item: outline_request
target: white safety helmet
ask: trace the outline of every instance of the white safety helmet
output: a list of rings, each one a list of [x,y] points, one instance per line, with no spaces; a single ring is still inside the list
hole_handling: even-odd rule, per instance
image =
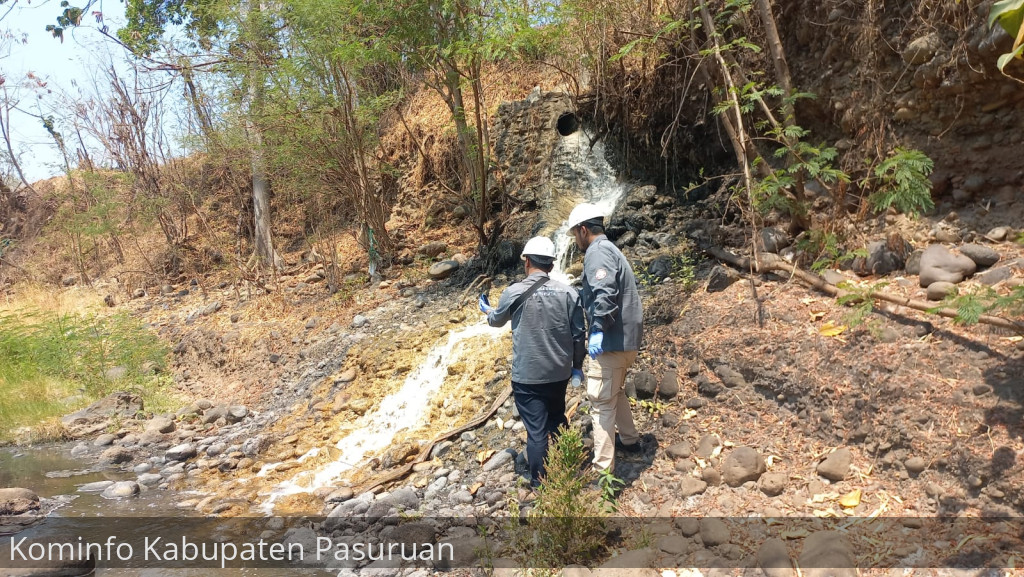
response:
[[[590,203],[581,203],[572,210],[567,221],[569,226],[569,231],[566,233],[571,235],[571,230],[580,224],[593,219],[604,218],[606,214],[597,206]]]
[[[521,257],[524,261],[527,256],[536,257],[534,260],[540,264],[546,265],[552,263],[555,257],[555,248],[553,243],[549,238],[542,236],[538,236],[532,238],[526,243],[522,252]]]

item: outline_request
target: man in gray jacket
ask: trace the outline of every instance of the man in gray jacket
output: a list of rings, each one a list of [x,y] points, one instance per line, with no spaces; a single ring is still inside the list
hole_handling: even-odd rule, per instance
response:
[[[535,237],[526,244],[522,253],[527,277],[522,281],[509,286],[502,294],[496,307],[490,307],[485,293],[480,298],[480,310],[486,314],[489,325],[499,327],[512,320],[513,345],[512,382],[514,399],[527,433],[527,451],[532,487],[537,488],[544,474],[544,463],[548,447],[548,437],[567,422],[565,415],[566,386],[570,378],[582,380],[582,364],[586,354],[584,316],[581,300],[574,289],[549,278],[548,273],[552,270],[555,256],[553,243],[547,237]]]
[[[585,202],[577,206],[569,216],[569,234],[573,236],[578,247],[585,252],[583,282],[581,294],[589,326],[588,351],[592,359],[587,372],[587,393],[594,410],[594,466],[598,471],[613,470],[616,444],[623,451],[635,454],[641,451],[640,438],[633,420],[629,403],[624,390],[626,372],[636,359],[642,338],[642,306],[632,268],[622,253],[604,234],[603,221],[604,215],[600,208]]]

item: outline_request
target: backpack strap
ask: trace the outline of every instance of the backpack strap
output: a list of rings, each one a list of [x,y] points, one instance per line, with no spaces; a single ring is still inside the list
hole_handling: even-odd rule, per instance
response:
[[[526,301],[535,292],[549,281],[549,277],[543,277],[537,281],[532,285],[513,302],[510,307],[510,314],[514,314]]]

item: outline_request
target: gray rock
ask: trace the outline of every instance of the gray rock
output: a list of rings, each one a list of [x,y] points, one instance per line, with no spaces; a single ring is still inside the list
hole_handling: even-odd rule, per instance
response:
[[[1007,238],[1011,236],[1013,231],[1010,227],[1001,226],[991,229],[986,235],[986,237],[991,240],[997,242],[1001,242],[1007,240]]]
[[[869,243],[867,247],[868,257],[857,257],[852,264],[851,268],[859,275],[884,275],[904,269],[906,255],[912,251],[910,244],[896,234],[888,240],[879,240]]]
[[[205,454],[210,457],[215,457],[220,455],[224,453],[227,448],[227,444],[223,442],[215,442],[206,448]]]
[[[657,551],[650,548],[646,548],[626,552],[607,561],[595,570],[594,574],[603,577],[659,577],[661,573],[650,567],[656,563]]]
[[[904,268],[906,273],[910,275],[919,275],[921,268],[921,260],[924,250],[920,249],[916,249],[908,256]]]
[[[913,39],[902,53],[903,61],[909,65],[915,66],[924,64],[932,59],[936,53],[940,51],[943,47],[942,41],[937,34],[931,33],[924,36]]]
[[[684,537],[677,535],[666,535],[658,539],[656,545],[658,549],[671,555],[678,555],[688,552],[691,542]]]
[[[467,490],[461,490],[452,493],[449,498],[453,504],[465,504],[472,503],[474,499],[473,495]]]
[[[700,519],[693,517],[676,517],[673,522],[683,536],[691,537],[697,534],[700,530]]]
[[[77,491],[84,493],[98,493],[102,492],[115,483],[112,481],[107,481],[100,481],[84,484],[78,487]]]
[[[679,488],[679,493],[680,497],[685,498],[695,495],[701,494],[705,492],[708,486],[706,482],[700,479],[695,478],[691,476],[686,476],[680,481]]]
[[[84,443],[79,443],[72,448],[70,452],[71,456],[76,458],[85,456],[85,455],[89,454],[89,446]]]
[[[244,441],[240,448],[241,451],[246,457],[253,458],[263,453],[271,444],[271,439],[264,435],[257,435]]]
[[[365,316],[361,315],[354,315],[351,325],[354,328],[360,328],[368,324],[368,320]]]
[[[784,491],[788,478],[787,474],[774,472],[776,473],[767,473],[762,476],[760,480],[760,488],[762,492],[769,496],[777,496]]]
[[[761,246],[764,251],[770,253],[778,253],[784,248],[789,246],[791,241],[787,234],[777,228],[771,227],[761,229],[760,234]]]
[[[209,304],[202,309],[200,313],[203,316],[208,316],[217,312],[221,309],[222,306],[220,301],[214,301]]]
[[[145,473],[138,476],[137,481],[140,485],[149,487],[150,486],[155,486],[159,484],[163,481],[162,475],[154,473]]]
[[[960,246],[959,251],[976,263],[978,267],[988,267],[993,265],[999,261],[1000,257],[999,253],[993,249],[987,246],[972,243]]]
[[[155,417],[146,423],[145,430],[150,431],[155,431],[159,433],[164,433],[164,434],[173,432],[176,428],[175,422],[169,418],[163,417]]]
[[[719,292],[723,291],[733,284],[743,279],[738,272],[720,265],[715,265],[712,269],[709,275],[706,291],[710,293]]]
[[[437,444],[431,449],[430,458],[434,459],[442,457],[447,454],[448,454],[453,445],[452,441],[444,441]]]
[[[763,543],[758,551],[757,557],[758,565],[768,577],[793,577],[797,574],[794,569],[785,544],[780,538],[770,538]]]
[[[658,386],[658,397],[662,399],[673,399],[678,395],[679,389],[678,374],[675,369],[667,369],[662,375],[661,380]]]
[[[20,515],[30,511],[39,509],[40,503],[40,498],[35,492],[24,488],[0,488],[0,518],[5,515]]]
[[[741,387],[747,384],[742,374],[727,365],[720,365],[715,368],[715,372],[722,381],[725,386],[729,388]]]
[[[749,447],[737,447],[729,452],[722,463],[721,471],[723,479],[729,486],[737,487],[748,481],[757,481],[767,468],[761,455],[754,449]]]
[[[801,552],[798,561],[802,574],[806,577],[853,577],[858,575],[856,558],[846,536],[838,531],[819,531],[806,538]]]
[[[666,255],[662,255],[655,258],[648,266],[647,271],[649,275],[655,278],[660,282],[672,275],[672,258]]]
[[[435,257],[447,251],[447,245],[442,241],[432,241],[423,245],[417,249],[417,252],[431,258]]]
[[[730,531],[724,522],[717,518],[702,518],[700,521],[700,534],[703,544],[707,547],[711,547],[728,543],[730,538]]]
[[[722,385],[716,382],[712,382],[705,374],[699,374],[694,379],[697,391],[700,395],[713,398],[720,394],[725,389]]]
[[[817,473],[821,476],[832,481],[841,481],[845,479],[848,473],[853,460],[851,451],[846,448],[839,448],[828,455],[817,467]]]
[[[108,433],[100,435],[94,440],[93,445],[97,447],[109,446],[118,438],[114,435]]]
[[[119,446],[115,446],[107,449],[101,454],[99,460],[105,464],[121,464],[129,462],[134,458],[134,453],[130,450]]]
[[[982,284],[988,286],[992,286],[1000,282],[1010,279],[1012,276],[1012,271],[1009,267],[1001,266],[1002,267],[993,268],[977,274],[975,278]]]
[[[143,410],[143,401],[140,396],[121,391],[113,393],[86,408],[66,416],[61,419],[62,426],[71,438],[79,438],[97,433],[106,429],[114,418],[134,418],[137,413]]]
[[[920,286],[926,288],[932,283],[942,281],[956,284],[975,272],[977,266],[975,262],[966,256],[952,254],[942,245],[931,245],[924,252],[921,259]]]
[[[671,459],[688,458],[692,455],[692,448],[689,442],[685,441],[680,442],[670,446],[666,449],[666,453]]]
[[[201,420],[202,424],[208,424],[215,423],[222,418],[226,420],[227,408],[222,406],[218,406],[216,407],[212,407],[204,411]]]
[[[436,540],[437,532],[433,525],[427,522],[417,521],[419,522],[404,523],[395,528],[387,537],[387,541],[412,545],[417,544],[432,543]]]
[[[146,473],[152,470],[153,465],[149,463],[141,463],[133,467],[132,471],[137,474]]]
[[[957,285],[949,282],[938,281],[930,284],[926,290],[926,295],[928,300],[936,301],[940,301],[951,295],[955,296],[958,292]]]
[[[649,371],[636,371],[633,376],[633,381],[636,397],[640,399],[652,399],[655,395],[657,387],[657,380]]]
[[[225,415],[225,419],[230,425],[244,420],[248,415],[248,410],[245,406],[239,405],[233,405],[226,408]]]
[[[188,443],[183,443],[168,449],[165,453],[165,457],[170,461],[182,461],[193,458],[197,455],[197,450],[194,444]]]
[[[637,241],[637,234],[633,231],[625,231],[615,242],[616,246],[621,249],[627,247],[631,247],[635,245]]]
[[[140,490],[140,486],[135,481],[122,481],[114,483],[101,492],[101,497],[108,499],[119,499],[131,497],[139,494]]]
[[[460,266],[457,260],[445,260],[434,264],[428,269],[428,274],[432,280],[444,280],[453,274]]]
[[[717,435],[709,434],[701,438],[699,442],[696,451],[697,456],[703,459],[707,459],[710,458],[715,449],[722,446],[720,438]]]
[[[492,471],[502,467],[513,462],[517,454],[514,449],[508,449],[495,453],[483,466],[483,471]]]
[[[414,511],[420,507],[420,500],[413,488],[398,488],[387,496],[386,501],[400,510]]]
[[[923,458],[915,456],[908,459],[903,463],[908,473],[915,477],[926,469],[927,465]]]

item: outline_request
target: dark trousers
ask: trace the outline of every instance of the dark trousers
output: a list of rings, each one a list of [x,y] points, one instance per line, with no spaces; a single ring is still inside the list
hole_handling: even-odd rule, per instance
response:
[[[539,384],[525,384],[512,382],[514,399],[527,433],[526,451],[531,475],[531,486],[537,487],[544,472],[544,463],[547,453],[549,435],[555,433],[559,427],[568,424],[565,414],[565,398],[568,379],[558,382]]]

